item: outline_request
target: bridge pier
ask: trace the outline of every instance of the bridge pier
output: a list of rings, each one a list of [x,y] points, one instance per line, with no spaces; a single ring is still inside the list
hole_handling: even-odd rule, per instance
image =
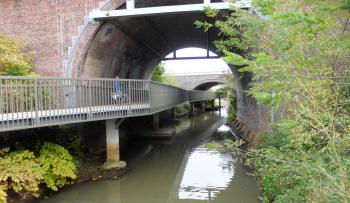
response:
[[[119,169],[127,167],[125,162],[120,160],[120,156],[119,137],[119,128],[124,119],[109,119],[111,120],[106,120],[106,161],[104,164],[103,168],[108,170],[111,169]]]
[[[171,108],[171,119],[176,120],[176,108],[174,107],[175,108]]]
[[[213,98],[211,101],[211,108],[213,114],[215,110],[215,101]]]
[[[145,137],[152,137],[156,138],[163,137],[172,137],[175,133],[175,128],[171,127],[173,126],[168,127],[162,126],[162,129],[160,126],[160,113],[156,113],[152,115],[152,118],[153,122],[151,128],[152,126],[152,129],[142,132],[142,135]]]
[[[204,112],[205,112],[206,102],[207,101],[201,101],[200,103],[201,107],[201,111]]]
[[[157,131],[158,130],[160,129],[160,117],[159,113],[155,113],[154,115],[153,113],[153,130]]]
[[[194,115],[194,102],[189,102],[190,106],[190,115]]]

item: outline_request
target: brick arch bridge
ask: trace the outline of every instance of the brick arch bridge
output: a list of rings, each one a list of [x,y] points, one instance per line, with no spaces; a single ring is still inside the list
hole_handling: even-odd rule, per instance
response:
[[[111,78],[115,76],[131,79],[149,79],[157,64],[169,53],[185,47],[197,47],[207,49],[215,53],[215,49],[212,42],[218,38],[218,31],[213,29],[205,33],[193,25],[194,20],[207,20],[203,12],[188,12],[170,13],[162,15],[138,15],[134,16],[126,15],[113,18],[110,11],[118,9],[124,9],[127,5],[125,0],[76,0],[66,1],[46,0],[41,1],[33,0],[20,1],[16,0],[9,0],[0,2],[0,32],[29,42],[28,48],[35,52],[36,73],[46,76],[51,76],[81,78]],[[256,131],[269,128],[265,125],[269,122],[269,110],[259,104],[252,98],[245,94],[252,77],[248,74],[241,75],[235,66],[230,66],[233,75],[236,79],[238,119],[247,124]],[[136,1],[135,8],[150,8],[156,6],[185,5],[203,3],[203,0],[143,0]],[[95,10],[106,11],[103,18],[92,20],[88,17]],[[220,16],[227,15],[229,10],[221,10]],[[211,2],[220,2],[219,0],[215,0]],[[205,4],[209,0],[204,0]],[[134,0],[126,0],[130,2]]]

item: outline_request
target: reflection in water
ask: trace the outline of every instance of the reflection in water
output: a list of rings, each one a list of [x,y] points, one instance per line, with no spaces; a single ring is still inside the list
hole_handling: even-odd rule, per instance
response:
[[[149,142],[150,140],[139,140],[131,143],[128,149],[128,154],[122,157],[131,166],[131,171],[120,179],[91,182],[70,186],[50,197],[51,198],[40,200],[44,203],[133,203],[193,203],[198,202],[232,203],[236,202],[249,203],[259,202],[258,198],[259,193],[255,179],[246,175],[246,169],[239,163],[238,158],[228,154],[220,154],[208,150],[202,146],[207,142],[216,134],[219,127],[224,123],[224,119],[214,114],[206,114],[201,116],[190,119],[181,124],[183,129],[176,133],[176,137],[173,142],[160,142],[156,140]]]
[[[228,126],[224,125],[220,126],[217,130],[217,132],[229,132],[230,130]]]
[[[175,130],[177,131],[174,131],[178,134],[186,130],[189,130],[191,127],[191,119],[185,119],[183,120],[175,126]]]
[[[212,200],[217,197],[221,190],[225,190],[229,185],[234,175],[234,170],[232,157],[227,155],[220,154],[216,152],[211,152],[204,148],[200,147],[193,151],[188,160],[182,180],[180,186],[178,197],[180,199],[210,200]]]

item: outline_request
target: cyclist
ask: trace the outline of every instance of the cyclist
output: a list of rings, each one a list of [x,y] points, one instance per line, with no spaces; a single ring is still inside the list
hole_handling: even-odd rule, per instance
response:
[[[119,102],[126,102],[127,100],[127,96],[125,86],[118,76],[117,77],[116,75],[115,80],[113,83],[113,91],[112,98],[118,101]]]

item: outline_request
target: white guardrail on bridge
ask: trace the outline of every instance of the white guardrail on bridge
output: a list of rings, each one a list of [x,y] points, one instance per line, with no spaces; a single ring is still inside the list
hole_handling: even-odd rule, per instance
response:
[[[186,102],[209,100],[217,97],[215,93],[207,91],[190,91],[147,80],[103,79],[82,79],[60,78],[32,77],[0,77],[0,131],[6,131],[47,126],[117,118],[121,118],[148,115],[167,109]]]

